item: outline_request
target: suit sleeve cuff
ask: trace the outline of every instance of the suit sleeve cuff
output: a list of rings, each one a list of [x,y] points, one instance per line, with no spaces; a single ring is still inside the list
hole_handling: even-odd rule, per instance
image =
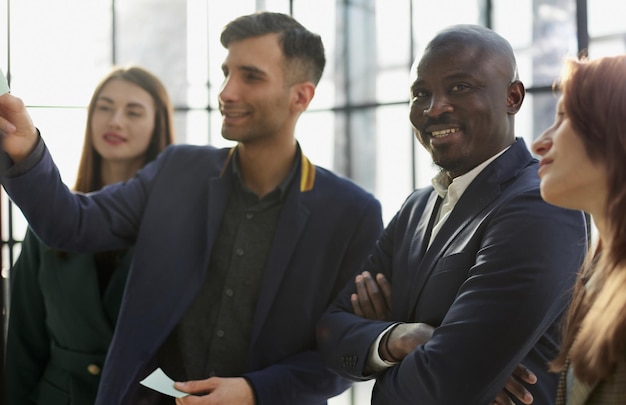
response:
[[[255,387],[250,378],[244,375],[242,377],[244,378],[250,387],[253,394],[255,404],[258,404],[258,396]]]
[[[383,370],[394,366],[398,364],[398,362],[392,362],[385,360],[380,356],[378,348],[383,337],[389,330],[395,327],[399,323],[394,323],[380,333],[370,348],[367,361],[367,368],[374,373],[376,373]]]

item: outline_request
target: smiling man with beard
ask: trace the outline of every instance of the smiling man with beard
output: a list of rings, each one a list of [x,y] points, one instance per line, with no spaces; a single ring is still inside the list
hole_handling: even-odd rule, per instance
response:
[[[484,27],[460,24],[441,31],[427,46],[414,72],[411,86],[410,119],[418,139],[442,171],[433,179],[433,186],[413,191],[388,225],[360,275],[346,287],[318,325],[318,339],[327,365],[339,374],[353,380],[377,379],[372,395],[372,404],[481,405],[492,403],[520,362],[536,372],[538,383],[526,386],[538,404],[553,404],[558,376],[548,373],[547,363],[558,352],[558,325],[586,245],[585,221],[581,212],[564,210],[545,203],[540,197],[536,163],[522,139],[515,136],[514,119],[524,100],[525,88],[518,78],[514,52],[505,38]]]

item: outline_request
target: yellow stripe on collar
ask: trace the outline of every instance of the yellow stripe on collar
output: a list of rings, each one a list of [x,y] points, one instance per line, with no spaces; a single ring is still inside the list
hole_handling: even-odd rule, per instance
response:
[[[300,192],[306,192],[312,190],[314,185],[316,168],[315,167],[304,154],[301,154],[301,171],[300,188]],[[222,176],[232,157],[237,147],[232,147],[229,151],[228,156],[222,169],[220,176]]]
[[[313,189],[315,178],[315,167],[303,153],[301,156],[301,170],[300,191],[303,192],[309,191]]]

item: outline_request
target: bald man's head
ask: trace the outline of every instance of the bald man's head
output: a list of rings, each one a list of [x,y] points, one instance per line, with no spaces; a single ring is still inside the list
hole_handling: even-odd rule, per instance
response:
[[[510,82],[518,80],[517,64],[513,49],[508,41],[500,35],[492,30],[483,26],[467,24],[460,24],[451,26],[439,32],[429,43],[425,49],[425,53],[431,51],[442,51],[446,50],[471,51],[476,53],[477,59],[485,61],[485,63],[495,63],[503,75]]]

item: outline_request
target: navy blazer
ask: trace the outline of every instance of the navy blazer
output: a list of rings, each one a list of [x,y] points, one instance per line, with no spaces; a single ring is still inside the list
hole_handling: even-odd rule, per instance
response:
[[[60,181],[58,171],[42,141],[37,148],[42,157],[25,168],[15,167],[8,171],[4,186],[12,200],[20,207],[37,235],[51,247],[68,251],[103,251],[135,245],[135,253],[113,340],[104,366],[97,405],[128,404],[138,387],[138,382],[153,370],[148,368],[160,346],[182,317],[201,287],[209,266],[209,259],[231,188],[233,170],[227,170],[232,150],[203,146],[177,145],[168,147],[155,161],[147,165],[130,181],[106,187],[87,196],[70,192]],[[381,206],[374,197],[351,182],[313,165],[303,156],[280,216],[264,275],[252,330],[247,378],[252,385],[259,404],[324,404],[328,398],[340,393],[349,386],[349,382],[324,368],[315,341],[315,323],[343,286],[359,268],[382,231]]]
[[[377,337],[391,322],[365,320],[352,314],[349,296],[355,289],[351,281],[337,301],[322,318],[319,327],[319,342],[326,364],[338,373],[354,381],[377,377],[372,396],[372,404],[469,405],[485,405],[491,402],[502,388],[517,364],[522,362],[538,375],[538,384],[527,387],[535,397],[534,403],[545,405],[555,403],[557,376],[547,371],[546,363],[557,355],[559,332],[558,321],[569,300],[569,292],[586,249],[586,228],[583,214],[546,204],[540,197],[537,164],[520,138],[510,148],[486,167],[469,186],[428,248],[433,209],[441,200],[431,186],[411,194],[389,224],[365,267],[373,274],[383,272],[392,283],[392,320],[402,322],[423,322],[436,327],[432,339],[412,352],[398,365],[373,376],[364,376],[364,368],[370,347]]]

